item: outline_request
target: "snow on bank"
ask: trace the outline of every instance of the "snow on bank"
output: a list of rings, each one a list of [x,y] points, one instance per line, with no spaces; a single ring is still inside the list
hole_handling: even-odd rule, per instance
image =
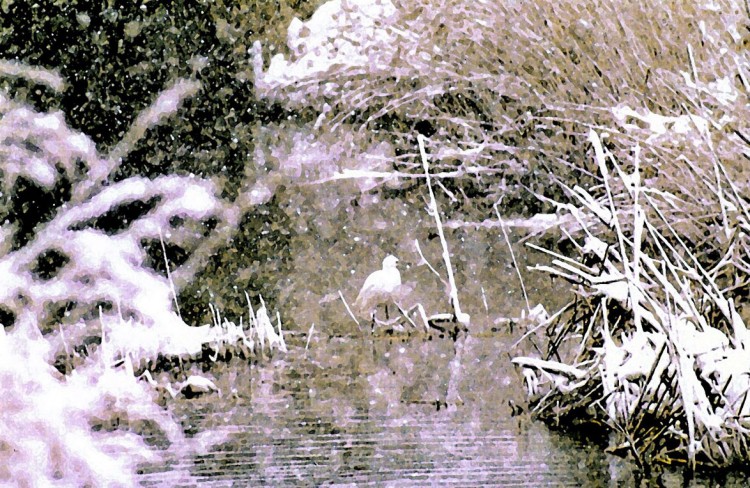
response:
[[[178,430],[168,427],[164,414],[152,403],[150,393],[131,374],[128,378],[120,371],[111,370],[95,377],[80,373],[64,379],[44,358],[47,345],[43,339],[34,340],[18,335],[6,335],[0,327],[0,382],[3,386],[3,394],[0,398],[0,483],[21,486],[129,486],[136,484],[133,475],[137,463],[152,459],[154,455],[139,436],[121,430],[110,432],[93,432],[92,427],[102,427],[102,420],[119,416],[124,422],[147,418],[172,434]]]
[[[256,90],[263,96],[272,96],[273,91],[313,79],[318,75],[335,71],[368,72],[374,69],[388,69],[397,52],[396,33],[392,27],[397,17],[397,9],[390,0],[331,0],[320,7],[307,22],[303,22],[296,18],[289,25],[287,44],[291,53],[289,60],[281,53],[273,57],[267,70],[263,72],[262,49],[257,40],[253,47]],[[330,94],[339,87],[332,84],[323,84],[322,95]]]

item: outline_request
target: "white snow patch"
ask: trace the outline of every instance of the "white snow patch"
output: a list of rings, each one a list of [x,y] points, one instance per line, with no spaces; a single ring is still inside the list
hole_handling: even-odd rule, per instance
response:
[[[79,152],[86,154],[93,154],[95,151],[95,147],[92,141],[87,137],[82,134],[74,134],[68,137],[68,142],[73,149]]]
[[[708,83],[693,82],[691,75],[685,72],[681,72],[685,83],[689,87],[709,95],[713,96],[716,100],[725,105],[731,105],[736,101],[739,95],[738,91],[731,77],[727,76]]]
[[[48,130],[54,131],[58,131],[64,124],[60,113],[54,113],[41,116],[35,117],[34,123],[37,127]]]
[[[31,157],[26,162],[25,168],[25,173],[42,186],[47,189],[52,189],[55,183],[57,174],[53,167],[46,161],[37,157]]]
[[[263,74],[260,44],[256,42],[253,49],[256,81],[256,87],[266,96],[271,89],[288,86],[305,79],[310,78],[333,69],[387,67],[396,52],[395,32],[389,28],[397,17],[397,9],[390,0],[331,0],[320,7],[306,23],[296,18],[289,24],[287,44],[292,54],[288,61],[281,53],[273,57],[267,71]]]
[[[607,243],[595,236],[590,235],[586,237],[584,245],[582,251],[585,254],[592,254],[596,256],[601,260],[604,260],[608,249]]]
[[[273,196],[273,191],[266,186],[263,182],[257,182],[249,193],[248,201],[251,205],[255,206],[263,204],[269,201]]]
[[[675,135],[689,137],[693,144],[700,144],[703,140],[702,136],[708,135],[709,123],[705,118],[693,114],[683,115],[677,117],[660,115],[647,110],[641,113],[627,106],[619,106],[612,109],[613,114],[623,128],[630,130],[643,130],[642,126],[632,121],[639,121],[646,129],[652,133],[646,140],[652,142]]]
[[[209,188],[200,185],[197,183],[186,186],[176,181],[168,183],[176,183],[180,186],[164,185],[160,189],[169,194],[169,202],[161,207],[158,213],[171,216],[173,214],[186,215],[196,219],[201,219],[216,209],[218,203],[215,197]]]

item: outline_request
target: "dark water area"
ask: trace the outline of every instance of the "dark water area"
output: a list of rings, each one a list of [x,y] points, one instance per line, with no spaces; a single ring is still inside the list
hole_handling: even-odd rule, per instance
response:
[[[170,460],[167,466],[144,466],[142,479],[143,486],[518,486],[682,486],[687,484],[680,470],[668,471],[643,479],[632,464],[621,458],[605,454],[604,446],[583,435],[554,431],[522,414],[513,417],[508,400],[521,401],[524,389],[506,354],[501,352],[508,342],[501,334],[489,332],[468,336],[456,341],[423,332],[400,336],[374,336],[367,334],[314,339],[306,351],[301,335],[288,355],[254,368],[234,363],[224,376],[232,380],[219,385],[226,391],[236,387],[236,394],[228,398],[205,397],[181,402],[173,408],[188,433],[212,430],[224,433],[227,439],[204,454]],[[720,479],[695,479],[687,486],[745,486],[738,477]]]

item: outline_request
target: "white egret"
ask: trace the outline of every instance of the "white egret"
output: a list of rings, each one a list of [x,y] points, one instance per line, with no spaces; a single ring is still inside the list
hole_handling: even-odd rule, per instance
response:
[[[399,259],[392,255],[387,255],[382,262],[382,269],[374,272],[368,276],[363,285],[354,304],[355,310],[361,315],[369,315],[374,323],[375,319],[375,310],[378,305],[385,304],[386,310],[386,319],[388,319],[388,304],[397,298],[401,285],[401,276],[397,267]]]

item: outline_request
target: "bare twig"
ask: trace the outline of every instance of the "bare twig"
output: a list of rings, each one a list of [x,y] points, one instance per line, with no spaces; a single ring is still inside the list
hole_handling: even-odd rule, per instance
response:
[[[381,179],[385,180],[398,179],[420,179],[425,178],[425,174],[414,174],[401,171],[381,171],[349,169],[344,169],[340,172],[335,173],[331,176],[310,181],[302,184],[303,186],[318,185],[340,180],[359,179]],[[500,168],[494,168],[479,166],[474,167],[467,167],[452,171],[447,171],[431,174],[431,178],[440,179],[458,179],[470,175],[493,174],[500,174],[507,170]]]
[[[0,77],[14,77],[21,78],[49,87],[56,92],[60,93],[66,89],[66,83],[63,77],[59,74],[57,70],[52,70],[35,66],[28,65],[12,60],[0,60]]]
[[[361,329],[361,325],[351,310],[348,304],[341,291],[339,290],[338,289],[338,294],[351,318],[354,320],[358,327],[359,328]]]
[[[415,246],[418,253],[422,259],[422,260],[428,267],[441,281],[447,285],[445,281],[442,277],[429,262],[425,257],[423,253],[422,252],[419,242],[415,238]]]
[[[429,330],[430,326],[429,320],[426,314],[426,312],[422,304],[418,302],[417,307],[417,309],[422,320],[424,324],[425,330]]]
[[[528,312],[531,312],[531,309],[528,297],[523,278],[520,272],[519,266],[517,261],[511,244],[509,238],[508,234],[503,224],[503,220],[499,212],[498,207],[496,202],[493,206],[496,214],[498,218],[502,232],[511,255],[515,270],[518,277]]]
[[[416,324],[409,316],[407,311],[403,310],[401,306],[397,304],[396,303],[397,308],[401,314],[414,328],[418,328]]]
[[[307,342],[306,340],[305,350],[308,350],[311,338],[314,331],[314,322],[309,329],[307,336]]]
[[[432,187],[429,170],[429,166],[425,149],[425,137],[420,134],[417,137],[430,198],[430,205],[436,224],[443,252],[443,257],[445,264],[450,287],[450,297],[451,303],[454,309],[456,320],[465,325],[469,324],[470,319],[469,315],[461,311],[457,288],[450,259],[450,255],[444,233],[439,211]]]

